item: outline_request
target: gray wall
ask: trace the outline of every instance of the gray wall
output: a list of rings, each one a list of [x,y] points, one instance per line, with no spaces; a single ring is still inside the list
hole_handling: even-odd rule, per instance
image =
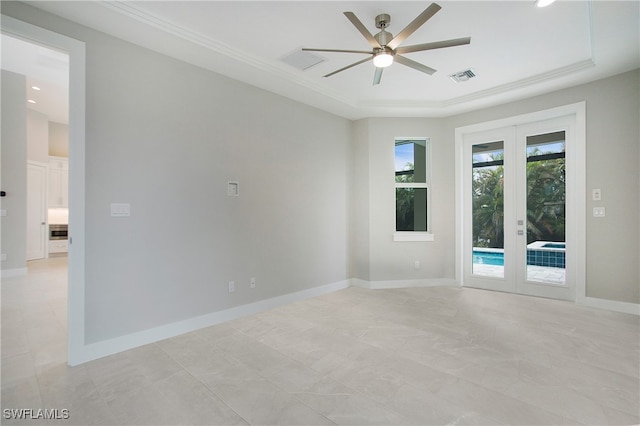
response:
[[[586,131],[587,216],[586,221],[586,291],[588,297],[635,303],[640,303],[640,212],[640,118],[640,71],[636,70],[606,79],[549,94],[453,117],[445,120],[448,143],[454,145],[454,128],[461,126],[504,118],[578,102],[586,101],[587,118]],[[606,206],[606,218],[593,218],[591,214],[593,206]],[[591,202],[591,191],[594,187],[602,189],[602,202]]]
[[[351,122],[60,19],[22,4],[3,5],[3,13],[86,42],[86,257],[85,326],[87,344],[281,295],[349,279],[349,177],[351,161]],[[112,202],[131,203],[131,218],[111,218],[109,209]],[[227,197],[227,181],[240,181],[240,197]],[[228,294],[228,281],[236,282],[236,293]],[[250,276],[257,278],[257,289],[249,289]]]
[[[537,97],[442,119],[412,119],[380,118],[359,120],[355,123],[354,142],[356,171],[354,175],[355,201],[354,216],[365,219],[353,228],[355,245],[360,250],[354,252],[353,277],[369,281],[402,280],[440,278],[454,279],[455,272],[455,128],[528,113],[583,101],[587,104],[587,162],[586,273],[587,277],[586,288],[588,297],[640,304],[640,149],[640,71],[636,70],[606,79]],[[432,146],[432,227],[436,241],[416,243],[393,242],[391,238],[394,229],[393,152],[393,139],[398,136],[425,136],[430,138]],[[602,219],[592,218],[591,211],[595,205],[607,207],[607,217]],[[594,187],[602,190],[602,202],[591,202],[591,191]],[[414,270],[414,260],[421,261],[421,270]]]
[[[356,240],[368,241],[366,254],[359,252],[354,253],[358,267],[354,271],[354,278],[370,281],[392,281],[454,278],[455,230],[454,179],[453,169],[454,161],[454,149],[445,133],[442,119],[406,118],[373,118],[360,120],[355,123],[357,131],[354,139],[357,170],[354,179],[354,188],[358,188],[356,217],[367,212],[367,221],[354,230]],[[424,242],[393,242],[395,228],[395,199],[394,150],[396,137],[428,137],[431,142],[432,167],[431,172],[431,216],[431,226],[436,241]],[[420,268],[415,270],[414,263],[417,259],[420,263]]]
[[[27,153],[26,142],[27,138],[26,127],[26,81],[25,76],[2,70],[1,99],[1,189],[8,194],[0,199],[1,208],[6,211],[6,217],[1,217],[1,252],[6,255],[7,260],[1,263],[2,270],[20,269],[26,267],[26,176]]]
[[[86,220],[86,336],[88,344],[271,297],[353,278],[371,281],[455,278],[454,128],[587,100],[587,187],[602,189],[608,217],[602,221],[587,218],[587,296],[639,303],[639,230],[638,71],[523,101],[444,119],[369,118],[353,123],[88,29],[20,4],[3,5],[3,13],[75,38],[87,43]],[[396,136],[426,136],[432,141],[432,216],[433,242],[394,243],[393,141]],[[131,202],[131,218],[110,218],[109,203]],[[230,179],[240,181],[240,197],[227,197],[225,187]],[[236,281],[237,293],[227,293],[227,282]],[[255,275],[258,287],[249,291],[248,280]],[[414,269],[414,260],[421,261],[421,269]]]

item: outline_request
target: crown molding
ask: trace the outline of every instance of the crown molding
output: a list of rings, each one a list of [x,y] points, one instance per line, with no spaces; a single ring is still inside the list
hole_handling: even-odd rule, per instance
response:
[[[294,69],[287,65],[274,61],[267,61],[257,56],[233,47],[223,41],[206,36],[198,32],[187,29],[147,12],[124,0],[100,0],[100,5],[121,15],[176,37],[204,48],[214,53],[225,56],[276,78],[286,80],[355,108],[356,104],[355,99],[347,97],[341,92],[334,90],[307,77],[300,71]]]
[[[582,61],[546,72],[463,96],[439,101],[418,101],[412,100],[376,101],[358,100],[305,75],[301,72],[275,60],[266,60],[256,55],[233,47],[227,43],[183,27],[145,11],[129,1],[119,0],[99,0],[100,5],[120,15],[161,31],[179,39],[203,48],[217,55],[222,55],[243,65],[251,70],[241,81],[299,101],[316,106],[327,103],[316,98],[311,102],[299,89],[310,91],[341,106],[340,108],[351,118],[359,118],[365,115],[403,114],[414,115],[449,115],[471,109],[472,105],[500,103],[506,99],[513,100],[519,97],[513,93],[541,93],[539,85],[561,79],[594,68],[596,64],[593,58],[593,16],[591,3],[587,1],[587,11],[590,57]],[[179,59],[202,65],[202,61],[183,57]],[[204,65],[215,73],[220,71]],[[331,107],[320,107],[331,112]],[[233,75],[227,76],[231,78],[239,78]]]

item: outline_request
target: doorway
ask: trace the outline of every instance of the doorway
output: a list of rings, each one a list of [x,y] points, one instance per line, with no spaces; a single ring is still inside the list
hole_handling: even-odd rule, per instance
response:
[[[554,115],[550,112],[534,117],[525,117],[477,126],[457,130],[457,140],[459,176],[458,192],[462,207],[460,214],[459,227],[461,238],[458,242],[459,280],[466,286],[498,291],[575,301],[579,281],[584,273],[584,232],[578,232],[584,225],[584,203],[579,203],[584,182],[579,151],[584,153],[575,114]]]
[[[67,311],[67,357],[69,365],[77,365],[85,360],[84,347],[84,280],[85,244],[84,239],[85,231],[85,102],[85,43],[7,16],[2,14],[2,34],[17,38],[37,45],[63,52],[69,56],[69,110],[69,201],[68,205],[69,217],[69,237]]]

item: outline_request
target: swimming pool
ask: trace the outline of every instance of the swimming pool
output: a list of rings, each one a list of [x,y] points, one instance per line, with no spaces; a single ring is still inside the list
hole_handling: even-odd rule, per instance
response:
[[[561,268],[565,268],[566,264],[565,257],[566,244],[561,242],[550,242],[538,241],[527,245],[527,264],[539,266]],[[500,249],[474,248],[473,253],[473,263],[498,266],[504,266],[504,252]]]
[[[489,265],[504,266],[504,253],[497,251],[491,251],[479,250],[473,249],[473,264],[484,264]]]

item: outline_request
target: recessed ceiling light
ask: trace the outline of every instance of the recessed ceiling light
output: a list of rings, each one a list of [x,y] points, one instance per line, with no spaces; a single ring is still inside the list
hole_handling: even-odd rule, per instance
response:
[[[540,8],[548,6],[554,2],[556,0],[536,0],[535,5]]]
[[[27,102],[32,104],[36,104],[36,101],[31,99],[30,98]]]
[[[37,91],[40,91],[41,89],[40,87],[36,86],[32,86],[31,88]]]

